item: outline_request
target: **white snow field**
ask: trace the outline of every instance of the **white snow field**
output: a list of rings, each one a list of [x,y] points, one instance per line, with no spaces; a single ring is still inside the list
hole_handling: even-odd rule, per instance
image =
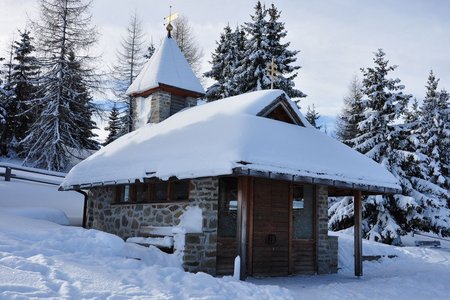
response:
[[[38,209],[41,209],[41,218],[49,219],[46,215],[52,209],[62,211],[67,217],[71,225],[82,225],[82,218],[84,199],[83,195],[74,191],[68,192],[58,191],[58,186],[51,185],[13,179],[9,182],[4,181],[4,177],[0,177],[0,208],[8,208],[12,210],[22,211],[26,216],[26,210],[32,208],[36,217]],[[36,178],[43,178],[46,176],[25,174],[19,171],[14,171],[14,173],[24,176]],[[57,181],[59,179],[51,178],[52,181]],[[4,171],[0,168],[0,172]]]
[[[296,276],[284,278],[252,279],[242,282],[230,277],[216,278],[203,273],[192,274],[183,271],[175,254],[166,254],[153,247],[148,248],[125,242],[116,236],[98,231],[60,225],[44,220],[38,220],[14,215],[11,211],[0,210],[0,299],[26,299],[30,298],[63,299],[265,299],[448,299],[450,290],[450,249],[446,243],[442,249],[435,249],[408,247],[400,248],[364,241],[364,255],[396,255],[395,259],[383,258],[379,261],[364,262],[365,275],[359,279],[353,277],[352,235],[339,233],[339,264],[341,269],[338,274],[321,276]],[[28,210],[28,216],[33,217],[32,210]]]

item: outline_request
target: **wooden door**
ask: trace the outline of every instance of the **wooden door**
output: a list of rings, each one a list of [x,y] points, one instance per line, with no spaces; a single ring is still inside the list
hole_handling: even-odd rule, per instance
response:
[[[289,214],[290,192],[289,183],[280,181],[261,179],[255,179],[254,183],[253,222],[252,270],[253,276],[284,276],[289,274]]]

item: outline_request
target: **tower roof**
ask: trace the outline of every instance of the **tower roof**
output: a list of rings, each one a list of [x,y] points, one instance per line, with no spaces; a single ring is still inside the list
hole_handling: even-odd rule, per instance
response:
[[[162,44],[145,65],[139,74],[127,90],[127,95],[135,95],[144,93],[162,86],[167,86],[171,88],[179,89],[197,96],[204,95],[205,92],[199,80],[193,72],[189,64],[176,43],[171,37],[166,36]]]

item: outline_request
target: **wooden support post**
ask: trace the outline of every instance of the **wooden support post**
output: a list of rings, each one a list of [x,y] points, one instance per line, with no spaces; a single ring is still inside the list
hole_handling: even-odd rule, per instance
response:
[[[10,181],[11,179],[12,173],[12,169],[10,167],[6,167],[5,170],[5,181]]]
[[[246,270],[247,262],[247,227],[248,205],[249,183],[249,177],[244,176],[240,176],[238,180],[238,212],[237,216],[238,250],[238,254],[241,260],[240,271],[240,279],[245,281],[247,274]]]
[[[361,191],[354,191],[354,260],[355,276],[359,277],[363,275],[362,256],[362,214],[361,195]]]

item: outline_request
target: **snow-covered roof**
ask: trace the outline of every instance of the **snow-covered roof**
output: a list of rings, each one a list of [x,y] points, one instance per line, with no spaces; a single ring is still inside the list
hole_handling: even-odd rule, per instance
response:
[[[176,43],[172,38],[166,36],[162,44],[145,65],[128,89],[127,94],[129,95],[142,93],[162,85],[166,85],[185,90],[199,94],[204,94],[205,92],[198,79],[193,72],[189,64]]]
[[[151,177],[155,177],[165,180],[173,176],[180,179],[231,174],[237,170],[251,170],[341,182],[394,189],[400,188],[397,181],[384,167],[309,125],[294,103],[281,90],[266,90],[239,95],[188,109],[177,113],[160,123],[147,125],[116,140],[77,165],[71,170],[62,184],[62,188],[67,189],[105,184],[124,183]],[[256,115],[272,104],[277,100],[287,102],[304,126],[290,124]]]

